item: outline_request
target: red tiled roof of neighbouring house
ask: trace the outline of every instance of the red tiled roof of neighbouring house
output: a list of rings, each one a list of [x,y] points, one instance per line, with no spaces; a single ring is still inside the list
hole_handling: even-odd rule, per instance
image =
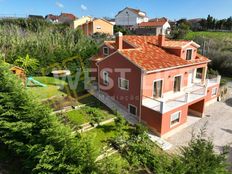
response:
[[[151,22],[143,22],[138,25],[140,27],[155,27],[162,26],[168,21],[153,21]]]
[[[149,22],[159,21],[160,22],[164,21],[168,21],[168,19],[164,17],[160,18],[154,18],[149,20]]]
[[[61,13],[60,17],[61,16],[63,16],[69,18],[70,20],[74,20],[78,18],[74,15],[69,13]]]
[[[164,48],[159,47],[158,44],[158,36],[123,36],[123,41],[135,46],[135,48],[133,49],[128,49],[118,50],[118,52],[135,64],[143,70],[146,71],[151,71],[160,70],[164,69],[177,67],[182,66],[188,66],[199,63],[204,63],[209,62],[209,59],[205,57],[198,54],[196,59],[191,61],[182,59],[182,58],[170,53]],[[182,46],[191,43],[191,41],[173,41],[174,43],[178,43],[178,45]],[[108,44],[116,49],[116,44],[113,44],[113,42],[108,42]]]

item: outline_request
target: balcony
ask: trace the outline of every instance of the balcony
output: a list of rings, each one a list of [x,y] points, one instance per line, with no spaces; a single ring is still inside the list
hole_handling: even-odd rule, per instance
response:
[[[193,86],[186,88],[180,92],[173,94],[167,95],[166,97],[158,99],[152,98],[153,97],[143,96],[143,98],[142,105],[155,111],[162,113],[162,114],[170,111],[174,109],[179,107],[197,100],[205,97],[206,96],[208,87],[219,84],[220,82],[221,77],[219,75],[217,78],[211,79],[207,79],[205,84],[197,83],[196,82]]]

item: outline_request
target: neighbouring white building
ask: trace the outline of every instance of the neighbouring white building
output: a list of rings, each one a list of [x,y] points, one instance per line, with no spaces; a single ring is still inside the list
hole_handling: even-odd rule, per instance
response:
[[[171,27],[169,23],[167,18],[155,18],[157,19],[153,19],[148,22],[143,22],[134,27],[135,30],[137,35],[157,35],[157,36],[163,33],[166,33],[164,34],[169,35],[171,30]]]
[[[119,12],[118,13],[115,17],[115,21],[116,25],[121,26],[132,26],[137,25],[143,22],[148,22],[149,18],[148,18],[146,13],[138,9],[135,9],[127,7],[126,8],[122,10]]]

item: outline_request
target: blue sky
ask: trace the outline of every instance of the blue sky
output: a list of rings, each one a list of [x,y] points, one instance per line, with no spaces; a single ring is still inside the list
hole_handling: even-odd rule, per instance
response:
[[[140,9],[147,12],[149,17],[167,17],[170,19],[189,18],[206,17],[209,13],[217,18],[224,18],[232,16],[232,0],[0,0],[0,16],[4,16],[11,15],[15,14],[24,16],[30,14],[36,14],[45,15],[50,13],[57,14],[61,12],[69,12],[73,13],[79,17],[86,15],[90,15],[96,17],[105,17],[103,16],[113,17],[120,10],[127,6]]]

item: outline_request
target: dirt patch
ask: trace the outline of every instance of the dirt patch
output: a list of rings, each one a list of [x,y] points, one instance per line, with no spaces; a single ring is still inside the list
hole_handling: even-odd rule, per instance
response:
[[[71,106],[76,106],[77,104],[77,102],[75,98],[68,96],[64,97],[55,97],[51,99],[49,99],[43,102],[45,104],[49,106],[55,110],[53,111],[61,110],[66,107]]]

